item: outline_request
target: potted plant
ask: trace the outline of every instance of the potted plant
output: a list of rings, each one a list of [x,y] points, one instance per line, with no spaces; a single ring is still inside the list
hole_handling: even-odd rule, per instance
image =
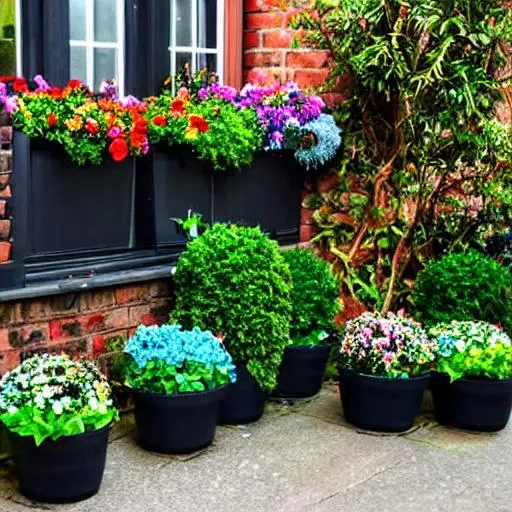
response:
[[[453,321],[447,324],[441,324],[428,331],[438,344],[437,358],[431,386],[436,417],[440,423],[464,429],[480,431],[497,431],[505,427],[510,415],[512,404],[512,345],[509,336],[496,326],[484,322],[472,321]]]
[[[11,449],[19,477],[20,492],[30,499],[46,502],[72,502],[85,499],[97,493],[102,479],[105,463],[110,424],[117,418],[117,411],[113,405],[110,387],[93,363],[85,361],[73,361],[64,355],[35,355],[4,375],[0,383],[0,420],[8,430]]]
[[[275,396],[295,398],[303,398],[313,396],[320,390],[331,347],[329,340],[333,327],[334,318],[339,309],[339,285],[328,263],[317,256],[310,249],[292,249],[282,253],[290,268],[292,280],[292,289],[291,294],[292,312],[290,333],[291,343],[285,350],[279,372],[277,388],[274,392]]]
[[[233,424],[250,422],[260,418],[264,410],[265,393],[272,391],[276,385],[278,372],[284,350],[288,343],[291,311],[290,296],[291,281],[289,269],[276,243],[270,240],[259,228],[242,227],[216,223],[201,236],[189,243],[187,249],[179,258],[175,274],[176,308],[171,314],[171,320],[187,327],[195,325],[221,335],[236,364],[238,380],[229,390],[221,406],[219,417],[220,422]]]
[[[355,319],[347,322],[344,328],[339,355],[339,380],[343,410],[347,420],[362,429],[391,432],[399,432],[407,430],[411,427],[420,409],[424,390],[430,378],[430,368],[435,356],[434,346],[420,325],[408,319],[389,314],[385,316],[367,312]]]
[[[135,335],[128,340],[121,365],[125,383],[133,394],[138,439],[141,445],[155,451],[165,453],[187,453],[209,446],[214,438],[219,405],[226,392],[228,385],[236,380],[236,373],[231,357],[220,340],[208,331],[203,331],[196,327],[191,330],[183,330],[180,325],[163,325],[159,326],[138,326]]]

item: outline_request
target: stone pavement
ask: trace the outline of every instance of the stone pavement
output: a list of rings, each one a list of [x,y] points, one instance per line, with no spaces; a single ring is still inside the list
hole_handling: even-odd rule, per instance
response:
[[[135,444],[133,417],[126,414],[112,433],[104,479],[99,494],[85,502],[61,506],[32,503],[20,496],[8,467],[0,468],[0,512],[28,512],[32,510],[50,510],[60,512],[294,512],[445,512],[512,512],[512,426],[497,434],[472,434],[437,426],[430,413],[427,399],[422,416],[412,430],[404,435],[377,435],[358,432],[343,420],[335,386],[326,386],[319,396],[306,403],[270,404],[263,419],[256,424],[240,427],[219,427],[214,445],[207,450],[188,456],[164,456],[143,451]]]

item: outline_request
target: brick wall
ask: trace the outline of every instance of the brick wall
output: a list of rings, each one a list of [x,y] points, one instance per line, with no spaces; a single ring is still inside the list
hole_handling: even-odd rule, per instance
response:
[[[122,348],[127,338],[139,324],[160,324],[168,321],[172,303],[172,279],[151,281],[141,284],[92,290],[78,293],[52,296],[13,302],[0,303],[0,375],[34,353],[43,352],[64,352],[74,356],[96,357]]]
[[[277,77],[284,81],[293,80],[304,88],[314,87],[322,84],[328,76],[329,53],[324,51],[317,51],[294,49],[290,48],[294,32],[288,28],[291,17],[297,12],[293,9],[282,10],[266,7],[264,0],[245,0],[244,5],[245,12],[244,29],[244,70],[246,80],[250,80],[259,70],[269,71]]]
[[[12,129],[7,126],[0,126],[0,264],[6,264],[11,259],[12,249],[11,230],[12,220],[10,217],[9,201],[12,192],[10,183],[12,168],[12,150],[11,146],[12,136]]]

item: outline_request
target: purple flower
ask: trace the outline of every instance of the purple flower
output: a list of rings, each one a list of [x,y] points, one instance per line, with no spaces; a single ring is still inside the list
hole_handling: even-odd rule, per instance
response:
[[[6,97],[3,102],[4,108],[6,112],[10,115],[18,108],[18,100],[16,96],[9,96],[11,97]]]
[[[144,102],[142,102],[135,97],[131,95],[128,95],[124,97],[119,99],[119,104],[120,102],[121,106],[129,108],[130,107],[136,107],[142,104]]]
[[[42,91],[46,91],[50,89],[50,85],[49,84],[42,76],[43,75],[36,75],[33,80],[37,85],[39,90]]]

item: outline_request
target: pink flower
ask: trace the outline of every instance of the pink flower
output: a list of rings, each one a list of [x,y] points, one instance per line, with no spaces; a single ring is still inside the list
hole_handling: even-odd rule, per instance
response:
[[[50,89],[50,85],[48,83],[42,76],[43,75],[36,75],[33,80],[37,85],[39,90],[42,91],[47,91]]]
[[[9,115],[11,115],[15,109],[16,110],[18,107],[18,101],[16,96],[12,96],[6,98],[3,103],[4,104],[4,108]]]
[[[367,327],[363,327],[361,330],[362,333],[365,338],[371,338],[373,335],[373,331],[371,328]]]
[[[396,353],[389,351],[385,353],[383,357],[384,361],[388,364],[390,364],[393,359]]]
[[[122,134],[122,130],[120,127],[116,126],[114,126],[109,129],[107,133],[110,138],[113,139],[117,138],[118,137]]]

